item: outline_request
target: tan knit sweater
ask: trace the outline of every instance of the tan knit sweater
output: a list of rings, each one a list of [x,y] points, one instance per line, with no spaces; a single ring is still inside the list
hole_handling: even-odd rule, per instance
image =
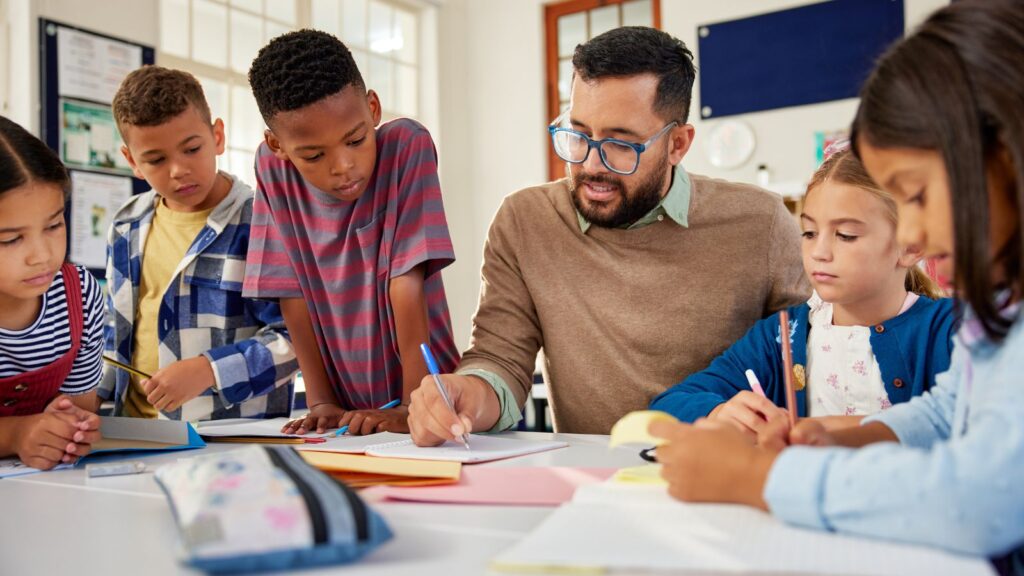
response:
[[[565,180],[519,191],[506,198],[492,223],[484,250],[481,296],[472,331],[471,347],[464,354],[459,368],[489,370],[503,378],[522,407],[529,393],[538,350],[544,348],[545,372],[556,432],[606,434],[621,415],[645,408],[652,397],[696,371],[701,370],[760,319],[776,310],[808,300],[811,291],[801,264],[798,226],[777,195],[749,186],[693,175],[688,229],[667,218],[633,231],[595,227],[582,234]]]

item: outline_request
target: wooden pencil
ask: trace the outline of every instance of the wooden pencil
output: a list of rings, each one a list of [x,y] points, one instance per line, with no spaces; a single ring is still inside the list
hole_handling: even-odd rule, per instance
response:
[[[793,365],[791,345],[790,340],[789,319],[788,310],[783,310],[779,313],[780,333],[780,341],[782,349],[783,369],[784,382],[786,398],[786,406],[789,417],[791,428],[795,426],[797,418],[797,410],[795,392],[793,378]]]

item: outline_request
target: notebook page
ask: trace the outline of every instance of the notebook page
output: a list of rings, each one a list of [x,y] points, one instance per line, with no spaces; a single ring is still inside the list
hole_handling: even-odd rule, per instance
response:
[[[791,527],[762,512],[746,507],[727,505],[686,504],[670,499],[663,488],[603,484],[580,487],[573,502],[557,509],[535,531],[493,561],[491,568],[496,571],[561,570],[581,568],[685,572],[724,572],[884,576],[910,574],[992,574],[986,562],[924,548],[849,537]]]
[[[291,419],[282,417],[273,419],[252,419],[240,418],[200,422],[195,425],[196,430],[201,436],[208,437],[265,437],[280,438],[284,437],[309,438],[329,437],[333,435],[334,430],[321,434],[311,433],[300,436],[283,434],[281,430]]]
[[[328,436],[323,443],[298,445],[295,449],[301,451],[314,451],[359,454],[366,453],[367,447],[406,441],[411,443],[410,435],[388,432],[381,432],[362,436],[344,435],[336,437]]]
[[[454,461],[466,463],[480,463],[565,447],[568,443],[555,441],[534,441],[489,435],[469,435],[470,451],[461,444],[449,441],[437,447],[418,447],[410,439],[399,442],[368,446],[366,448],[366,454],[375,456],[399,458]]]

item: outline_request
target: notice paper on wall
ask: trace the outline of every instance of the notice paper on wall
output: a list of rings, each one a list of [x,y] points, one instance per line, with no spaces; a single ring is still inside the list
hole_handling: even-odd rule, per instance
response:
[[[88,268],[105,268],[106,264],[107,233],[115,213],[132,195],[132,180],[126,177],[78,171],[72,170],[71,174],[72,188],[71,198],[70,247],[70,261]]]

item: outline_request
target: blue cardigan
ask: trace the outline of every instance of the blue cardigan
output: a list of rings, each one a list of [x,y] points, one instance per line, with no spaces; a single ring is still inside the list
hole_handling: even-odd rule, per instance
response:
[[[932,386],[935,375],[949,369],[953,335],[957,326],[953,300],[921,297],[908,311],[871,328],[870,345],[881,370],[881,374],[890,402],[895,405],[921,394]],[[767,397],[779,406],[785,406],[785,394],[779,335],[778,313],[758,322],[738,341],[712,362],[708,368],[692,375],[654,398],[650,405],[651,409],[667,412],[686,422],[692,422],[709,414],[714,408],[739,392],[749,389],[744,370],[752,369],[761,383]],[[804,304],[790,308],[790,336],[795,373],[806,373],[809,305]],[[807,416],[805,388],[799,378],[794,380],[799,416]]]

